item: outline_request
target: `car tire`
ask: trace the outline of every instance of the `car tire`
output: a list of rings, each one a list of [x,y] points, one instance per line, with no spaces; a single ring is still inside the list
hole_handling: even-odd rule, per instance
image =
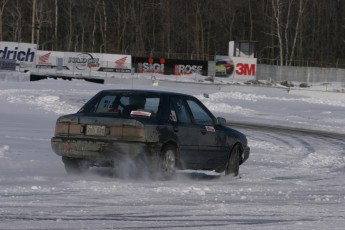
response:
[[[66,173],[69,175],[76,175],[81,174],[87,171],[89,167],[89,165],[83,160],[74,158],[66,157],[62,157],[62,160],[64,164]]]
[[[175,164],[176,166],[176,149],[175,147],[171,145],[168,145],[163,148],[163,149],[160,156],[159,169],[160,176],[165,180],[169,180],[172,179],[175,174],[176,169]]]
[[[236,144],[233,148],[230,154],[225,171],[225,175],[233,175],[234,177],[238,176],[239,172],[239,163],[241,151],[241,148],[239,144]]]

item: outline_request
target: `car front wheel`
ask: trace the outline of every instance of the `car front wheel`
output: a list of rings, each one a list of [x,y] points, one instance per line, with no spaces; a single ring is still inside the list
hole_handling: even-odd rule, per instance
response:
[[[175,172],[176,152],[176,148],[173,146],[169,145],[165,147],[164,147],[161,153],[160,160],[159,168],[159,172],[162,177],[162,179],[168,180],[172,178],[174,176]]]
[[[225,174],[228,175],[238,176],[239,172],[239,159],[241,152],[241,148],[239,144],[236,144],[233,148],[230,154],[228,162],[225,170]]]
[[[84,161],[80,159],[73,158],[67,157],[62,157],[62,160],[64,164],[67,174],[72,175],[76,175],[81,174],[87,171],[89,167],[87,163]]]

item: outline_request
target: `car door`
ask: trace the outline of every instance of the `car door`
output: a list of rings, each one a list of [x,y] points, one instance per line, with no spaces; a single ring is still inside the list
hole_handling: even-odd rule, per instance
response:
[[[213,115],[204,107],[202,103],[194,98],[191,97],[186,99],[189,108],[192,115],[192,121],[195,127],[195,140],[198,144],[198,157],[197,155],[198,162],[204,169],[211,168],[216,168],[222,165],[226,160],[228,156],[227,138],[225,133],[220,126],[215,123],[215,119]]]
[[[195,137],[199,134],[199,129],[192,122],[189,111],[187,108],[186,102],[180,97],[174,96],[170,98],[170,112],[169,119],[173,127],[174,132],[177,137],[179,145],[180,160],[185,168],[192,168],[196,167],[199,163],[198,156],[198,150],[199,150],[197,138]]]

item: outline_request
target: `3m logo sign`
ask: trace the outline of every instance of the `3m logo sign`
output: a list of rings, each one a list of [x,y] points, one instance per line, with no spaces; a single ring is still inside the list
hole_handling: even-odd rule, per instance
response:
[[[236,74],[239,75],[255,76],[256,72],[256,66],[255,64],[239,63],[237,64],[236,65]]]

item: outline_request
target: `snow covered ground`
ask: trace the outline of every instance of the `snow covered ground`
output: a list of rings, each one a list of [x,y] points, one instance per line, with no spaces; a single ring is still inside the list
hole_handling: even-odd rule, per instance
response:
[[[245,86],[208,87],[192,84],[177,84],[173,87],[139,85],[106,84],[100,85],[78,80],[69,81],[57,80],[44,80],[39,82],[13,81],[0,81],[0,229],[183,229],[343,229],[345,222],[345,112],[345,93],[326,93],[317,88],[306,90],[289,90],[282,88]],[[249,160],[241,166],[239,178],[228,178],[221,174],[196,171],[180,171],[172,181],[153,181],[146,178],[130,178],[125,171],[116,176],[111,169],[93,169],[86,175],[79,177],[66,176],[61,159],[53,153],[50,147],[50,139],[53,135],[55,122],[58,116],[76,111],[92,96],[100,90],[114,88],[133,88],[144,88],[184,92],[196,95],[218,116],[223,116],[231,123],[256,124],[272,128],[266,129],[236,127],[248,136],[251,153]],[[274,127],[287,127],[291,129],[307,129],[313,132],[297,132]],[[204,97],[205,91],[209,97]]]

